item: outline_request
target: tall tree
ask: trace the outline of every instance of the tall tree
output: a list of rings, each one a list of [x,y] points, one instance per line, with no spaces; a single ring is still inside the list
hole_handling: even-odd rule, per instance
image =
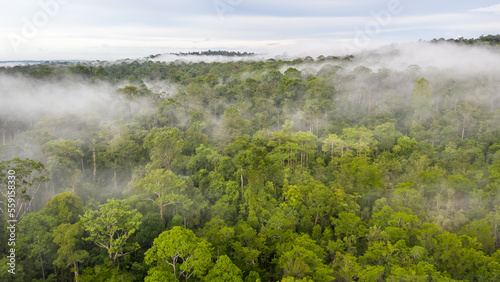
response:
[[[52,263],[62,269],[64,269],[71,265],[75,276],[75,281],[78,281],[79,273],[79,263],[82,263],[86,259],[90,257],[87,251],[78,248],[78,243],[83,234],[83,226],[80,222],[73,224],[68,224],[68,223],[59,225],[54,231],[53,238],[54,236],[53,242],[59,245],[59,248],[57,252],[57,259]]]
[[[56,187],[62,188],[66,187],[67,188],[71,187],[72,177],[74,174],[76,169],[82,168],[83,163],[82,161],[83,153],[79,147],[84,143],[79,140],[54,140],[48,142],[43,145],[44,153],[45,151],[47,169],[49,170],[51,179],[51,190],[52,196],[61,191],[55,191]]]
[[[140,224],[140,220],[143,216],[136,210],[131,210],[129,205],[122,201],[112,199],[99,206],[99,210],[95,211],[88,211],[81,217],[85,230],[91,235],[84,240],[92,240],[96,246],[106,249],[106,250],[113,265],[118,266],[118,259],[123,256],[131,253],[139,249],[138,243],[128,241],[133,233],[135,232]]]
[[[32,279],[39,278],[46,279],[52,271],[54,266],[49,262],[53,261],[57,247],[52,241],[52,231],[56,225],[54,218],[50,217],[43,211],[29,213],[19,224],[19,228],[17,231],[19,235],[19,240],[15,245],[19,249],[19,253],[24,253],[26,257],[23,263],[25,266],[26,272]]]
[[[22,160],[17,158],[0,162],[0,169],[1,189],[0,191],[2,198],[0,210],[7,220],[15,220],[20,221],[28,212],[32,210],[32,204],[42,184],[49,181],[44,165],[40,162],[38,162],[28,159]],[[13,206],[14,208],[14,212],[11,211]]]
[[[279,254],[278,266],[282,271],[284,278],[289,277],[312,279],[315,281],[329,281],[333,280],[333,271],[324,264],[323,259],[325,256],[325,251],[312,240],[308,234],[303,234],[300,236],[295,236],[294,239],[279,247],[278,255]]]
[[[144,147],[150,150],[150,155],[151,159],[156,167],[162,167],[170,171],[174,162],[181,152],[184,142],[182,138],[182,132],[177,128],[162,127],[164,128],[153,128],[149,134],[145,138],[144,143]]]
[[[80,198],[69,192],[64,192],[53,197],[46,205],[44,209],[45,213],[50,216],[56,220],[57,225],[64,223],[74,224],[78,221],[80,216],[83,215],[84,210],[82,201]]]
[[[184,277],[186,281],[193,275],[200,278],[203,277],[213,264],[211,258],[211,245],[204,239],[197,238],[191,230],[176,226],[170,230],[163,232],[159,237],[155,239],[153,245],[145,254],[145,262],[148,264],[153,264],[157,266],[156,271],[166,271],[161,266],[166,263],[168,271],[173,271],[175,279],[180,279]],[[155,275],[153,273],[148,275]]]
[[[180,204],[183,205],[191,205],[192,201],[183,194],[187,188],[186,182],[178,177],[173,172],[163,169],[157,169],[148,172],[145,177],[140,180],[137,185],[138,188],[147,192],[154,194],[155,198],[148,199],[160,208],[160,216],[163,220],[163,207],[170,205]]]
[[[214,266],[203,279],[204,281],[225,282],[243,282],[242,276],[242,272],[237,266],[233,264],[230,258],[226,255],[221,255],[218,259]]]
[[[432,89],[430,83],[425,78],[421,78],[415,85],[415,88],[413,89],[412,106],[414,110],[414,120],[420,123],[425,122],[432,116],[433,111],[432,102],[433,102],[432,95]]]

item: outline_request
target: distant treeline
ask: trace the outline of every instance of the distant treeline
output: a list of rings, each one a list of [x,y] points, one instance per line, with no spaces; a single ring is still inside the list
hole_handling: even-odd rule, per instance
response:
[[[478,38],[466,39],[462,37],[460,37],[456,39],[451,38],[447,39],[441,38],[437,39],[435,38],[430,42],[453,42],[457,43],[474,45],[480,44],[484,44],[489,45],[496,46],[500,45],[500,34],[496,34],[498,35],[483,35]]]
[[[182,52],[174,53],[170,53],[171,55],[184,56],[227,56],[231,57],[252,56],[256,54],[252,52],[246,52],[219,50],[216,51],[210,50],[207,51],[195,52],[188,52],[186,53]],[[162,54],[158,54],[154,55],[150,55],[149,58],[155,58],[161,55]]]

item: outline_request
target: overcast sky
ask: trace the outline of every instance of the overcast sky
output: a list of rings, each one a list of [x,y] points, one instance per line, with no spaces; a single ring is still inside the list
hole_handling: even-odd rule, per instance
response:
[[[0,60],[14,60],[97,59],[106,60],[126,58],[139,58],[152,54],[183,51],[218,50],[233,50],[263,53],[294,53],[321,52],[327,54],[345,50],[369,48],[376,45],[389,43],[459,37],[472,38],[482,35],[500,33],[500,5],[498,1],[480,0],[476,1],[452,0],[357,0],[350,1],[324,0],[147,0],[140,1],[123,0],[25,0],[21,1],[2,1],[0,16]]]

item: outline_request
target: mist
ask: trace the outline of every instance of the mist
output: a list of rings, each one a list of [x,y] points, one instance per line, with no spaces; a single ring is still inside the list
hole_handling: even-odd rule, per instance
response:
[[[298,75],[305,85],[313,77],[321,78],[336,91],[330,99],[331,109],[315,116],[314,122],[304,109],[300,99],[305,99],[306,92],[298,93],[299,100],[291,104],[276,104],[268,113],[268,131],[282,130],[286,120],[290,121],[294,131],[311,131],[320,138],[329,133],[341,133],[342,128],[331,127],[332,119],[356,120],[370,126],[370,118],[398,112],[411,110],[411,101],[416,82],[423,78],[429,81],[432,88],[434,107],[439,110],[450,93],[454,93],[453,103],[469,102],[492,111],[500,108],[499,102],[496,96],[500,88],[500,53],[497,49],[484,46],[469,46],[453,44],[418,42],[420,43],[393,44],[351,54],[319,52],[317,57],[303,57],[283,49],[272,54],[261,54],[243,57],[161,55],[152,59],[105,61],[93,61],[55,65],[49,78],[35,78],[16,72],[9,66],[0,73],[0,98],[3,110],[1,117],[4,124],[0,144],[11,145],[2,149],[2,160],[16,156],[45,161],[42,147],[45,142],[52,140],[83,140],[82,149],[91,150],[93,140],[101,140],[107,144],[108,139],[99,139],[102,131],[119,125],[121,120],[129,124],[126,131],[135,134],[161,124],[161,120],[157,120],[159,105],[171,98],[180,103],[172,109],[163,125],[186,129],[197,120],[204,123],[203,133],[213,140],[231,140],[233,135],[256,130],[260,126],[243,122],[243,120],[252,120],[255,113],[248,101],[237,97],[238,93],[224,94],[225,84],[242,83],[250,78],[259,82],[270,74],[270,70],[235,69],[236,73],[228,77],[219,77],[213,87],[197,80],[199,73],[183,82],[174,82],[170,75],[135,74],[130,77],[99,79],[58,70],[80,66],[95,71],[101,66],[112,72],[131,65],[136,67],[154,65],[176,69],[193,70],[217,62],[243,67],[261,62],[281,62],[278,69],[283,76],[290,68],[298,70]],[[128,99],[117,91],[126,86],[132,86],[147,92],[149,96]],[[241,119],[243,128],[233,128],[223,114],[231,106],[240,112],[235,120]],[[411,120],[395,120],[398,129],[408,135]],[[127,170],[117,174],[124,179],[117,181],[124,184],[130,181],[131,171]],[[89,169],[91,163],[79,164],[81,170]],[[35,64],[24,68],[44,66]],[[203,114],[196,118],[196,112]],[[433,115],[441,115],[437,110]]]
[[[462,80],[472,81],[485,80],[493,84],[498,84],[500,77],[500,52],[497,48],[440,43],[418,42],[420,43],[392,44],[351,54],[329,53],[325,50],[324,56],[335,56],[336,60],[323,60],[313,57],[311,62],[298,63],[294,60],[305,58],[293,53],[289,54],[284,50],[273,53],[241,57],[203,56],[180,56],[168,54],[161,55],[151,61],[168,63],[173,62],[189,64],[220,62],[256,62],[276,58],[277,53],[287,54],[281,58],[295,63],[279,67],[282,74],[290,67],[300,70],[303,76],[316,76],[326,69],[335,67],[335,73],[341,75],[351,75],[351,82],[330,80],[336,87],[341,86],[346,88],[371,85],[375,88],[399,89],[400,84],[409,91],[408,85],[423,77],[431,81]],[[24,120],[49,114],[71,113],[82,118],[95,116],[104,121],[115,118],[117,114],[108,106],[117,100],[114,94],[117,88],[128,84],[124,81],[112,84],[103,81],[91,83],[76,76],[66,75],[56,81],[36,80],[20,75],[0,74],[0,96],[3,106],[3,114],[18,119]],[[145,78],[144,82],[148,88],[164,93],[165,97],[174,97],[179,89],[179,85],[168,80]],[[361,67],[367,68],[369,72],[383,76],[383,80],[367,81],[368,77],[355,74]],[[132,60],[103,62],[90,62],[85,65],[102,66],[132,62]],[[241,78],[252,77],[253,73],[240,74]]]
[[[76,115],[81,118],[98,115],[100,117],[107,116],[113,113],[103,111],[103,106],[110,103],[112,99],[110,95],[114,91],[114,87],[107,83],[91,84],[79,80],[75,77],[67,77],[59,81],[54,81],[34,80],[22,76],[0,75],[0,86],[2,90],[0,94],[0,98],[5,109],[4,114],[12,118],[22,119],[29,118],[37,118],[49,114],[54,114],[71,113]]]
[[[283,75],[288,68],[294,68],[300,71],[303,78],[318,76],[325,79],[352,102],[369,89],[373,105],[379,105],[387,95],[394,95],[407,99],[411,97],[415,82],[421,78],[427,79],[434,85],[447,84],[450,80],[465,84],[459,91],[470,91],[463,94],[467,98],[482,99],[479,94],[490,88],[498,89],[500,78],[500,53],[498,49],[485,46],[473,46],[444,43],[419,42],[415,43],[392,44],[351,54],[317,52],[324,58],[329,56],[334,59],[322,59],[313,56],[311,61],[304,62],[302,57],[286,50],[277,50],[272,54],[262,54],[240,57],[206,56],[180,56],[169,54],[161,55],[151,60],[152,62],[184,64],[191,64],[219,62],[242,62],[249,63],[277,59],[288,60],[279,69]],[[58,115],[70,113],[82,120],[97,120],[102,124],[121,118],[124,110],[120,108],[120,99],[115,95],[117,89],[130,83],[125,81],[117,81],[112,84],[106,81],[89,81],[73,75],[62,75],[58,80],[37,80],[20,75],[0,74],[0,82],[3,116],[20,120],[33,126],[32,122],[45,115]],[[142,78],[143,82],[147,88],[159,94],[164,99],[176,96],[179,90],[186,88],[167,79]],[[97,61],[89,62],[82,64],[89,66],[101,66],[121,65],[134,62],[145,63],[149,61],[145,59],[132,61],[128,59],[124,60],[103,62]],[[254,72],[239,73],[240,79],[252,77]],[[151,101],[137,101],[142,107],[151,108]],[[433,91],[440,91],[438,86]],[[235,106],[227,103],[226,107]],[[485,103],[492,100],[485,99]],[[284,55],[277,56],[278,52]]]

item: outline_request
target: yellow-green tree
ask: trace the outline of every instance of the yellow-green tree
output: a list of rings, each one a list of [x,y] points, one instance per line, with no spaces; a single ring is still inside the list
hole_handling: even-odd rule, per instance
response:
[[[138,242],[128,241],[135,232],[140,224],[140,220],[143,216],[136,210],[132,210],[129,205],[123,201],[112,199],[101,205],[97,211],[88,211],[81,217],[85,230],[91,235],[84,240],[93,241],[96,246],[106,249],[110,260],[114,266],[118,266],[118,259],[139,249]]]

